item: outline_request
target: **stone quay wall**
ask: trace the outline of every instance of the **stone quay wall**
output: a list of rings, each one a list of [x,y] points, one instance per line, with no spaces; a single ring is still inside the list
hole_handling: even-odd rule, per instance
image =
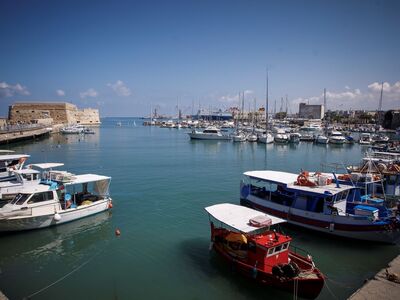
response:
[[[53,102],[30,102],[28,103],[15,103],[9,107],[9,124],[16,124],[37,123],[37,120],[49,119],[53,119],[53,125],[61,124],[66,125],[80,124],[87,125],[100,125],[99,109],[86,108],[81,110],[78,109],[77,106],[66,102],[61,103]]]

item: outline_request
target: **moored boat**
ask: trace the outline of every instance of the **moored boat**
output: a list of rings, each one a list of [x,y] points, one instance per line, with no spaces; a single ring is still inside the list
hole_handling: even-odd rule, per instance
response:
[[[263,285],[285,290],[301,297],[313,299],[318,296],[324,285],[324,276],[316,267],[310,255],[303,256],[289,248],[293,238],[275,231],[273,228],[285,220],[245,207],[227,203],[210,206],[205,208],[210,217],[212,248],[226,260],[239,273]]]
[[[210,126],[205,129],[206,130],[200,131],[198,131],[194,130],[187,135],[189,135],[191,139],[208,140],[230,140],[231,138],[230,136],[222,134],[220,130],[216,127],[214,126]]]
[[[358,206],[348,205],[348,202],[354,202],[361,201],[362,196],[360,187],[336,183],[332,183],[332,179],[320,173],[310,174],[306,171],[299,174],[266,170],[264,171],[252,171],[244,173],[245,180],[241,182],[241,204],[261,210],[275,216],[286,219],[289,223],[333,235],[356,239],[389,243],[397,243],[400,238],[400,220],[394,211],[384,206],[377,208],[367,204]]]
[[[42,228],[61,224],[92,215],[106,210],[112,207],[109,191],[110,177],[92,174],[75,175],[62,171],[49,171],[46,178],[39,184],[22,189],[11,202],[0,208],[0,232],[5,231],[18,231]]]

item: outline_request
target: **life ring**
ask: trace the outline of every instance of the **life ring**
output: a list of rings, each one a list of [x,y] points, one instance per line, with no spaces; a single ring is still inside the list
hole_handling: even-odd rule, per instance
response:
[[[381,163],[380,162],[377,166],[377,168],[379,172],[383,172],[383,171],[387,170],[387,166],[385,164]]]

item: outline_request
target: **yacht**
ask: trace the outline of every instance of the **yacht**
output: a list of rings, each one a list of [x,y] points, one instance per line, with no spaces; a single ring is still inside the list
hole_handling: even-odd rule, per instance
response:
[[[267,132],[268,133],[265,133],[260,136],[259,135],[258,142],[266,144],[269,144],[274,142],[274,138],[272,134]]]
[[[328,144],[329,142],[329,138],[328,138],[324,135],[321,134],[317,136],[316,141],[317,144]]]
[[[208,127],[202,131],[198,131],[194,130],[187,135],[189,135],[191,139],[208,140],[231,140],[231,137],[227,135],[222,135],[221,130],[214,126],[210,126]]]
[[[329,137],[329,143],[334,144],[344,144],[346,140],[346,139],[341,132],[337,131],[332,131],[330,136]]]
[[[299,133],[290,133],[289,136],[289,143],[298,143],[300,142],[301,134]]]
[[[289,141],[289,137],[283,129],[278,129],[277,132],[274,137],[274,142],[277,143],[288,143]]]
[[[359,142],[360,145],[370,145],[372,141],[371,134],[369,133],[360,133]]]

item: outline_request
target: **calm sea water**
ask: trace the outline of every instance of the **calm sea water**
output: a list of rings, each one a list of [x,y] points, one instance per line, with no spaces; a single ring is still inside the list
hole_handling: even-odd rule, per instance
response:
[[[357,163],[366,149],[358,145],[326,146],[303,143],[294,146],[284,145],[235,144],[230,142],[191,141],[184,130],[143,127],[139,119],[103,119],[101,128],[96,129],[96,134],[83,137],[55,135],[45,140],[15,145],[8,148],[31,155],[30,162],[64,162],[67,170],[76,173],[94,173],[112,176],[111,191],[114,207],[111,211],[57,227],[0,236],[0,289],[11,299],[20,299],[35,294],[32,299],[261,299],[292,299],[292,295],[259,286],[232,272],[228,266],[209,250],[209,222],[203,207],[222,202],[239,203],[239,183],[245,170],[268,169],[298,172],[302,169],[321,170],[321,163]],[[398,246],[356,242],[319,235],[299,228],[286,228],[287,232],[293,237],[296,245],[309,251],[322,272],[328,276],[327,284],[318,299],[342,299],[347,297],[400,252]],[[113,233],[119,227],[122,234],[118,237]],[[115,126],[121,120],[123,127]]]

